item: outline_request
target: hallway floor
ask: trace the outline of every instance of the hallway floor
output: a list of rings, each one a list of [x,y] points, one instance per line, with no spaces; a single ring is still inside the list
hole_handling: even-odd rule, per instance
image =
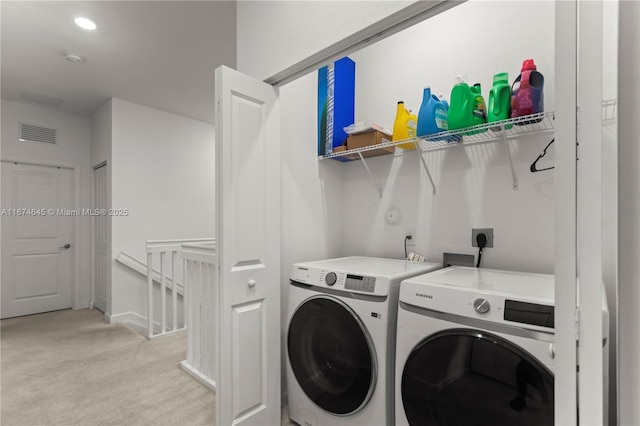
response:
[[[180,333],[151,342],[122,324],[108,324],[104,322],[103,314],[96,310],[66,310],[4,320],[0,322],[1,378],[1,400],[0,423],[6,425],[211,425],[215,422],[215,395],[184,373],[178,365],[186,356],[186,333]]]

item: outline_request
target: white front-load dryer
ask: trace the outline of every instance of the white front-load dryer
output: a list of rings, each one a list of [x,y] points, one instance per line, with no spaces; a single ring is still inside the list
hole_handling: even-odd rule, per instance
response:
[[[365,257],[347,257],[320,261],[300,263],[292,265],[288,295],[286,380],[289,417],[302,426],[368,425],[372,426],[393,424],[395,333],[398,295],[400,282],[404,279],[438,269],[440,264]]]
[[[459,267],[450,267],[403,281],[399,298],[396,353],[396,425],[428,426],[495,425],[541,426],[554,424],[554,276],[548,275]],[[608,337],[608,311],[603,300],[603,331]]]

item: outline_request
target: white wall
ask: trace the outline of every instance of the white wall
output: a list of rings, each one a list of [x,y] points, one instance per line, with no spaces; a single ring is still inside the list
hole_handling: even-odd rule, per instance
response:
[[[281,146],[282,154],[282,213],[283,277],[288,277],[290,265],[295,262],[318,259],[339,255],[341,251],[340,233],[343,210],[341,204],[342,197],[343,169],[342,164],[334,161],[318,161],[316,143],[308,143],[308,138],[300,136],[316,131],[316,115],[307,113],[316,107],[317,77],[314,73],[287,85],[281,89],[280,94],[283,121]]]
[[[638,166],[640,162],[640,122],[638,118],[640,114],[640,86],[636,78],[640,72],[640,46],[637,41],[640,37],[640,4],[636,2],[621,1],[619,7],[620,16],[619,75],[619,117],[618,121],[619,147],[618,157],[619,165],[619,186],[618,190],[619,222],[619,311],[618,315],[619,333],[619,425],[636,425],[640,424],[640,337],[640,312],[637,308],[640,304],[640,223],[640,174]]]
[[[342,233],[340,255],[362,254],[404,257],[403,240],[407,232],[415,235],[413,249],[441,262],[443,250],[476,254],[470,246],[470,227],[494,227],[496,248],[485,250],[483,265],[551,273],[553,269],[553,172],[530,174],[527,168],[551,139],[546,137],[523,139],[514,143],[514,157],[521,190],[512,191],[510,173],[503,145],[490,145],[426,155],[438,186],[438,196],[433,197],[414,153],[394,160],[390,157],[373,159],[370,163],[378,181],[385,186],[384,197],[379,199],[360,163],[336,164],[332,160],[319,163],[320,170],[331,169],[331,176],[340,175],[330,193],[342,192],[342,201],[329,203],[313,191],[301,192],[303,199],[319,202],[340,213]],[[508,19],[504,17],[521,15],[522,2],[468,2],[350,56],[356,61],[356,120],[370,120],[391,128],[397,99],[418,110],[424,85],[431,85],[436,93],[448,95],[457,73],[467,74],[472,82],[481,82],[487,99],[494,73],[508,70],[511,81],[518,75],[523,58],[533,57],[545,77],[545,104],[547,109],[553,109],[553,40],[554,8],[552,3],[528,3],[526,19]],[[376,2],[373,10],[368,2],[342,2],[345,9],[339,13],[326,2],[239,2],[238,7],[238,69],[261,78],[266,77],[407,5]],[[316,132],[314,99],[316,95],[315,75],[303,78],[309,83],[296,82],[283,86],[282,107],[306,111],[307,125],[303,128],[297,115],[285,115],[285,132],[296,134],[296,147],[307,144],[309,156],[283,151],[296,166],[295,175],[283,178],[312,188],[320,181],[315,167],[303,166],[314,155]],[[394,227],[385,224],[382,218],[385,210],[392,205],[404,211],[403,223]],[[327,22],[321,18],[334,13],[340,16],[337,31],[331,23],[316,27],[315,22]],[[284,205],[285,214],[310,219],[309,213],[290,210]],[[478,28],[481,39],[469,40],[467,28]],[[245,38],[250,28],[263,35],[259,40]],[[317,230],[323,216],[317,211],[312,215]],[[283,262],[291,245],[286,239],[283,243]],[[285,91],[298,92],[287,100]],[[265,31],[269,27],[280,31]],[[285,219],[284,227],[292,222]],[[552,161],[552,148],[548,158]]]
[[[360,30],[415,2],[410,0],[396,0],[394,1],[238,1],[237,6],[237,70],[261,80],[265,79]]]
[[[112,99],[112,209],[129,209],[128,217],[112,217],[112,255],[114,259],[123,250],[146,262],[145,241],[150,240],[212,237],[214,230],[214,130],[212,125],[117,99]],[[112,271],[112,317],[131,312],[146,316],[146,280],[133,271],[114,261]]]
[[[90,208],[90,144],[91,136],[89,118],[63,113],[52,109],[30,104],[16,102],[2,99],[1,111],[2,115],[1,120],[1,159],[21,159],[48,164],[54,163],[74,165],[79,171],[79,182],[75,182],[79,189],[79,208]],[[90,291],[90,217],[79,217],[80,225],[80,238],[75,260],[80,268],[80,281],[74,284],[79,289],[78,300],[74,301],[74,308],[85,308],[89,307]],[[19,127],[20,123],[30,124],[57,129],[58,141],[56,145],[50,145],[34,142],[19,142]]]
[[[426,256],[430,261],[441,262],[443,251],[477,255],[477,249],[471,247],[471,227],[494,227],[494,248],[485,249],[481,264],[486,267],[552,273],[554,264],[553,171],[530,174],[529,167],[553,136],[524,137],[512,143],[513,159],[520,190],[511,190],[512,181],[506,150],[502,143],[464,148],[460,147],[424,154],[439,193],[433,197],[430,184],[421,167],[416,153],[373,159],[369,164],[377,179],[385,189],[381,201],[358,163],[345,164],[343,234],[343,252],[404,258],[404,238],[408,233],[414,236],[409,249]],[[403,100],[408,108],[419,111],[424,86],[431,86],[433,92],[448,99],[456,74],[467,74],[470,83],[481,83],[487,103],[494,73],[507,71],[511,82],[518,76],[523,59],[534,58],[539,70],[545,77],[545,110],[552,110],[554,103],[554,5],[550,2],[473,2],[466,3],[351,55],[356,63],[356,121],[372,121],[392,129],[397,101]],[[384,212],[392,206],[403,210],[402,222],[395,226],[384,223]],[[477,28],[477,37],[470,41],[468,28]],[[551,148],[545,159],[553,160]]]

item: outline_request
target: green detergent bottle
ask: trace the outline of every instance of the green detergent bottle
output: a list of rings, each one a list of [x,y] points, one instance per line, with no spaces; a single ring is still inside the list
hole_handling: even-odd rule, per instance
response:
[[[451,93],[448,115],[448,126],[449,130],[453,130],[460,129],[486,123],[486,109],[484,99],[481,94],[481,89],[479,83],[471,87],[464,81],[463,77],[458,76]],[[465,133],[470,134],[477,133],[477,131]]]
[[[508,73],[499,73],[494,75],[493,80],[493,85],[490,91],[487,116],[488,122],[492,122],[504,120],[510,118],[511,110],[511,88],[508,79]],[[512,127],[510,124],[504,127],[507,129]]]
[[[472,125],[472,116],[471,111],[472,105],[470,101],[471,97],[471,92],[469,87],[461,75],[456,78],[456,83],[452,89],[450,99],[450,104],[448,114],[448,130],[455,130]]]
[[[471,92],[473,96],[473,113],[473,126],[479,125],[487,123],[487,113],[485,100],[481,92],[481,86],[478,82],[474,86],[470,87]],[[468,134],[473,134],[487,131],[487,128],[476,130],[476,131],[465,133]]]

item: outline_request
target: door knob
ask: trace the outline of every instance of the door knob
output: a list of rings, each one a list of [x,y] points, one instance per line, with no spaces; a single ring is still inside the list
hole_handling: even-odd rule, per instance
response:
[[[252,279],[248,281],[248,286],[251,288],[255,287],[256,283],[256,281]]]
[[[68,243],[67,243],[63,246],[59,247],[60,249],[65,248],[63,249],[68,249],[72,246]]]

